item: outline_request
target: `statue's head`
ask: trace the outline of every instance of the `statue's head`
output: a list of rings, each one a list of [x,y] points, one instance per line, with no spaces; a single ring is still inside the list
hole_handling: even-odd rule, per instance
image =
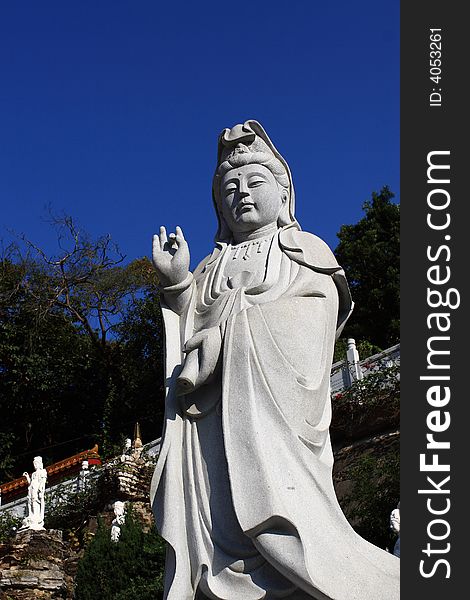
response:
[[[249,232],[274,222],[280,227],[296,223],[294,215],[294,190],[288,165],[276,149],[260,124],[255,121],[248,121],[223,131],[219,137],[217,167],[213,182],[213,196],[219,223],[216,241],[230,241],[233,232]]]
[[[116,516],[120,516],[124,514],[125,510],[125,502],[121,501],[115,501],[113,505],[114,512]]]
[[[35,469],[36,470],[41,469],[43,468],[43,464],[42,457],[38,456],[35,456],[33,460],[33,465]]]

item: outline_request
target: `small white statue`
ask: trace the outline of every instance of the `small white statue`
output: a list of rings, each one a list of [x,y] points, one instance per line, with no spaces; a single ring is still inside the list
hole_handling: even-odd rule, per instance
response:
[[[34,471],[31,476],[26,472],[22,473],[28,482],[28,496],[27,500],[28,514],[23,521],[22,528],[27,529],[40,530],[44,530],[45,496],[45,488],[47,477],[47,471],[43,466],[42,457],[36,456],[33,461]]]
[[[390,517],[390,527],[398,536],[397,540],[394,547],[393,554],[398,557],[400,557],[400,502],[398,502],[397,508],[392,511]]]
[[[119,541],[121,531],[121,527],[125,521],[125,502],[120,501],[116,501],[113,506],[115,517],[112,522],[111,533],[111,541],[115,542]]]
[[[87,459],[82,461],[81,469],[78,475],[77,486],[77,491],[82,492],[86,490],[87,486],[87,481],[90,473],[89,468],[89,463]]]
[[[126,438],[124,447],[120,458],[121,462],[127,462],[130,458],[132,450],[132,441],[130,438]]]

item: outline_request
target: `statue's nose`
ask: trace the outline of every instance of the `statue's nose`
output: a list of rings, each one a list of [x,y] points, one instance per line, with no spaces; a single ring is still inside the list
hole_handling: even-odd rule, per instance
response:
[[[246,183],[242,181],[239,186],[239,193],[240,199],[250,195],[249,189]]]

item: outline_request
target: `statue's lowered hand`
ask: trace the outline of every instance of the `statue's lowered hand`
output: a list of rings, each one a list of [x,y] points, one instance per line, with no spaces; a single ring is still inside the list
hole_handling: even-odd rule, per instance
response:
[[[168,236],[165,227],[160,227],[160,234],[153,235],[153,245],[152,260],[162,286],[166,287],[179,284],[185,280],[189,273],[190,256],[187,242],[180,227],[176,227],[176,232]]]
[[[210,381],[216,370],[220,355],[222,341],[221,332],[219,326],[201,331],[186,342],[184,350],[186,357],[185,363],[179,376],[177,385],[178,395],[190,393],[200,386]]]

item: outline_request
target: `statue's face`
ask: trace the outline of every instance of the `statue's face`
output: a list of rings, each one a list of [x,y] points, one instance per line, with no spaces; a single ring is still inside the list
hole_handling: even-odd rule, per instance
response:
[[[33,467],[37,470],[41,468],[42,468],[42,460],[38,458],[35,458],[33,461]]]
[[[122,502],[117,501],[117,502],[114,503],[114,512],[116,516],[119,516],[124,514],[125,506],[126,505]]]
[[[277,223],[280,212],[287,199],[286,192],[279,186],[270,170],[262,165],[254,164],[248,164],[228,171],[221,180],[221,192],[222,214],[232,233],[241,232],[248,233],[270,224]]]

